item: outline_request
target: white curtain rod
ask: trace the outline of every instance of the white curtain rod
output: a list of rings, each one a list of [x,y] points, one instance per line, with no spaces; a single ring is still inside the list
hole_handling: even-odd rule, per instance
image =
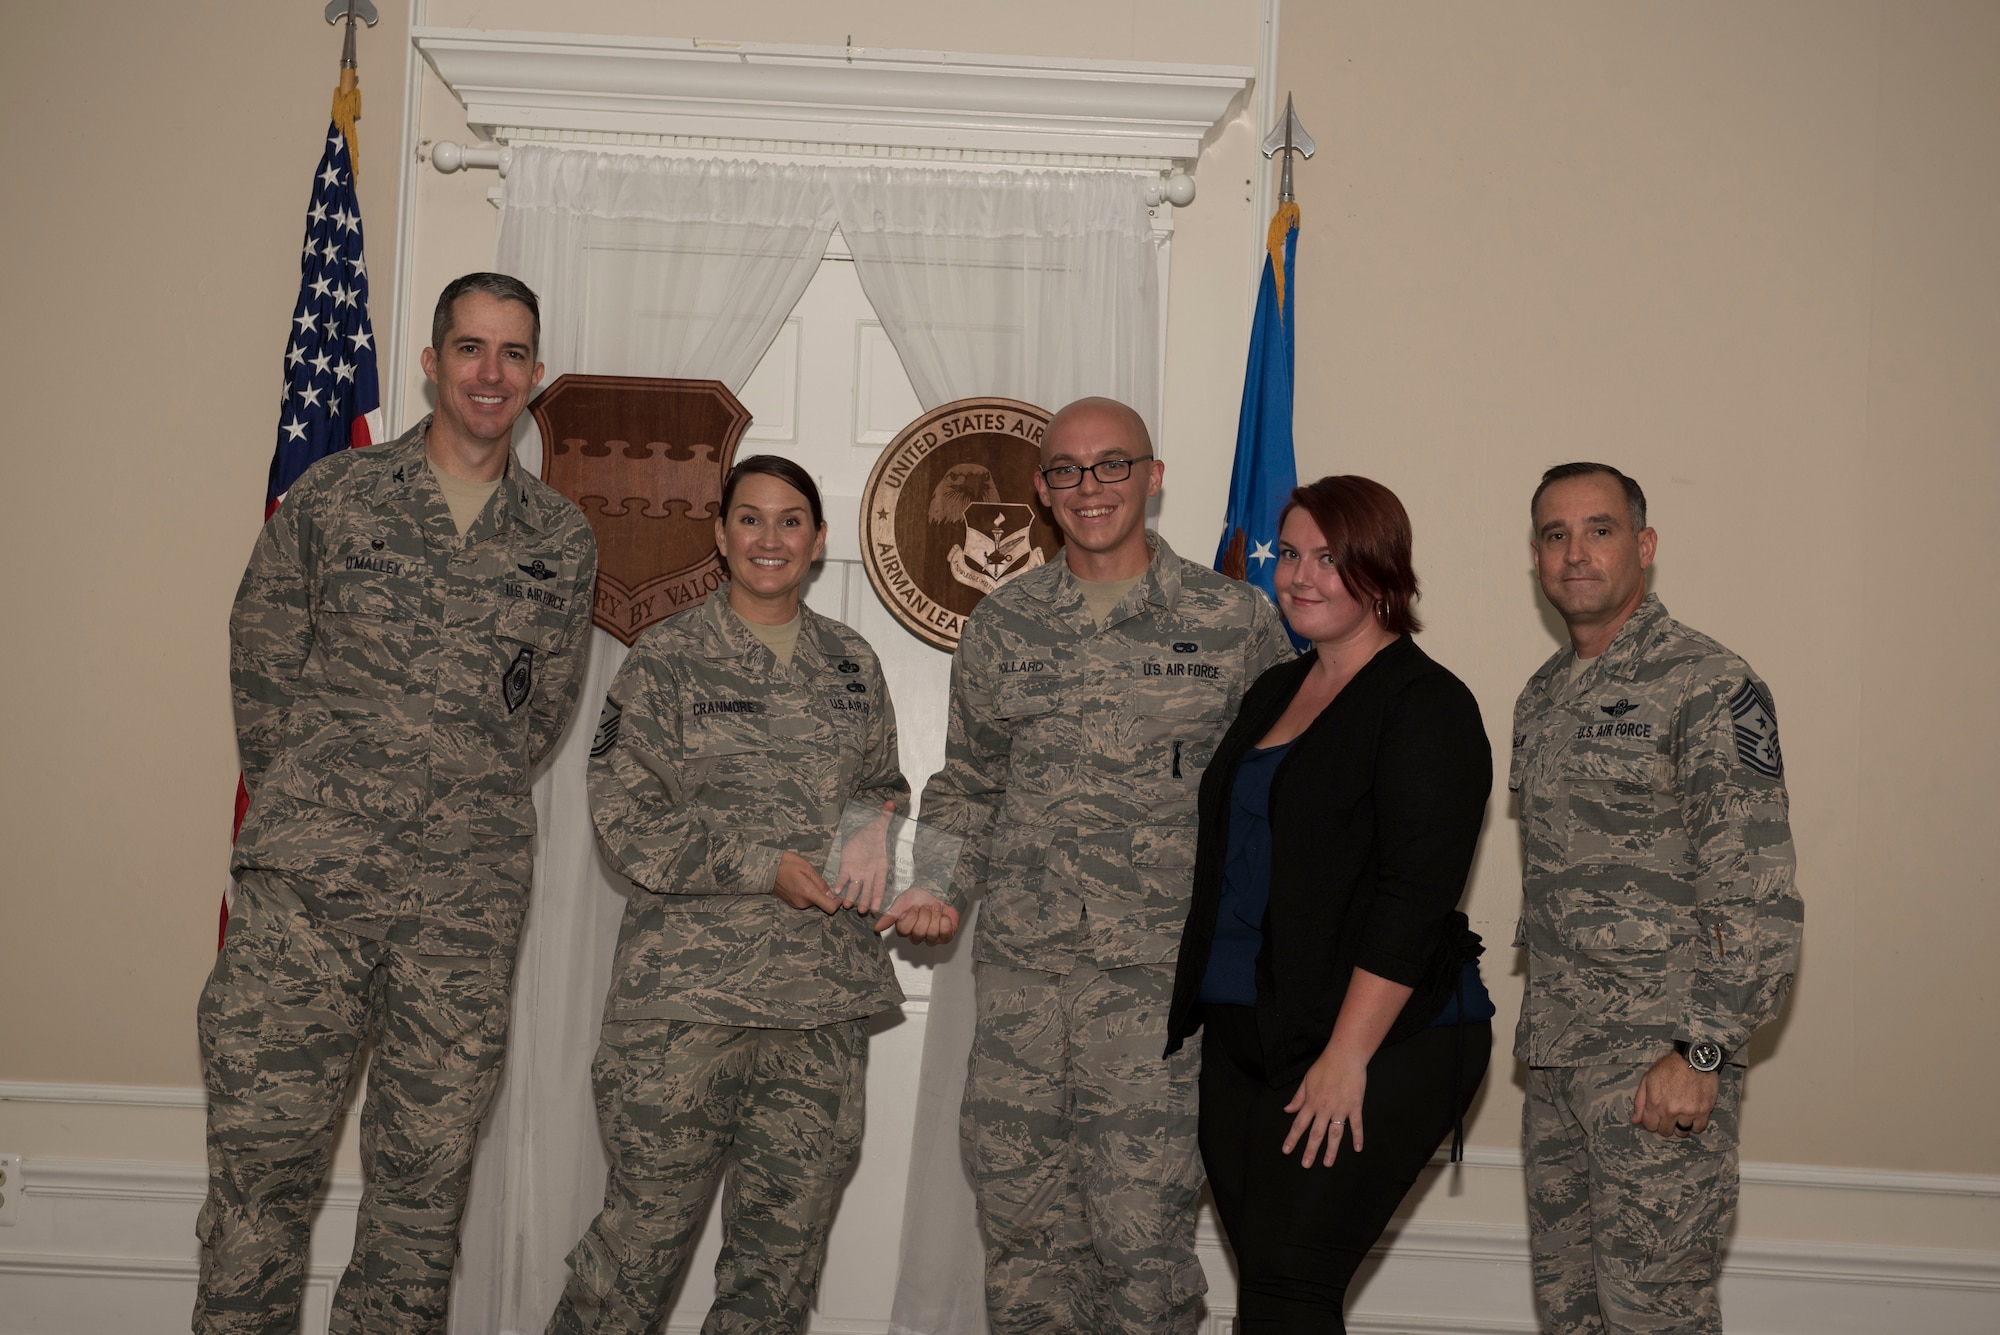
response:
[[[430,146],[428,158],[439,173],[450,174],[469,169],[496,169],[503,180],[507,177],[513,158],[513,149],[509,146],[494,144],[462,145],[452,140],[441,140]],[[1148,205],[1155,207],[1165,204],[1183,208],[1194,201],[1196,190],[1194,179],[1176,168],[1170,175],[1156,175],[1147,182],[1145,198]],[[972,162],[953,166],[979,167],[987,164]]]

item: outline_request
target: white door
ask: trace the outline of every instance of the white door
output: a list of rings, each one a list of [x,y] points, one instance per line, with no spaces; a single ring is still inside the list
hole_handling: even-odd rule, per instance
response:
[[[821,488],[829,531],[827,559],[807,589],[808,605],[861,631],[882,658],[897,714],[903,770],[916,790],[942,764],[949,657],[904,630],[875,595],[860,565],[860,495],[881,451],[922,410],[900,362],[864,292],[837,233],[834,244],[772,346],[738,396],[755,417],[736,454],[769,453],[791,458],[812,473]]]
[[[756,419],[737,448],[738,458],[757,453],[780,454],[805,466],[821,488],[829,532],[827,558],[807,589],[808,605],[859,630],[880,655],[897,715],[902,769],[916,792],[942,763],[950,658],[903,630],[876,596],[863,571],[858,537],[861,490],[883,447],[922,409],[836,235],[834,247],[739,397]],[[859,1163],[840,1200],[821,1284],[814,1329],[826,1331],[884,1330],[893,1298],[929,992],[930,950],[897,943],[894,958],[909,1003],[874,1022],[868,1069],[866,1132]],[[719,1206],[712,1213],[667,1326],[669,1332],[695,1331],[713,1295],[713,1264],[719,1244]]]

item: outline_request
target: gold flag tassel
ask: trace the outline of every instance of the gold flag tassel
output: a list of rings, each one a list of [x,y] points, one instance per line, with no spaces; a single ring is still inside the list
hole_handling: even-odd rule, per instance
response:
[[[372,27],[378,20],[378,12],[372,0],[330,0],[324,16],[329,24],[345,23],[339,85],[334,94],[332,105],[332,120],[343,136],[349,155],[351,173],[358,180],[358,140],[356,124],[361,114],[361,103],[356,62],[356,19]]]
[[[1272,218],[1267,236],[1267,249],[1273,268],[1277,305],[1281,317],[1284,310],[1287,276],[1285,261],[1285,241],[1290,230],[1299,226],[1301,217],[1299,208],[1295,201],[1287,200],[1279,205]]]
[[[356,71],[351,67],[341,69],[340,83],[333,96],[332,107],[332,119],[345,140],[350,159],[350,169],[358,180],[358,144],[356,123],[361,113],[361,98]]]
[[[1295,155],[1310,159],[1317,150],[1314,142],[1298,119],[1292,96],[1288,92],[1283,117],[1261,144],[1261,151],[1266,158],[1281,157],[1282,163],[1279,205],[1272,218],[1267,236],[1267,250],[1273,266],[1278,314],[1283,318],[1287,278],[1284,260],[1285,240],[1291,229],[1299,226],[1300,212],[1296,204],[1293,186],[1293,160]]]

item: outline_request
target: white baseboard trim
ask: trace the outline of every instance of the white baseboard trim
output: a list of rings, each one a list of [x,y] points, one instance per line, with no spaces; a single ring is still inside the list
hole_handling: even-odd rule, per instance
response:
[[[1842,1166],[1746,1161],[1739,1166],[1744,1186],[1781,1186],[1840,1190],[1985,1197],[2000,1197],[2000,1175],[1894,1170]],[[1522,1172],[1525,1161],[1519,1148],[1468,1145],[1464,1151],[1464,1165],[1477,1169]],[[1446,1165],[1449,1157],[1442,1148],[1433,1159],[1435,1165]]]
[[[1752,1238],[1733,1241],[1725,1259],[1724,1275],[1809,1282],[1816,1285],[1876,1285],[1933,1289],[1954,1289],[2000,1295],[2000,1252],[1809,1242]]]
[[[32,1200],[38,1198],[140,1202],[162,1202],[199,1205],[207,1193],[207,1170],[203,1165],[132,1161],[34,1157],[23,1160],[23,1193]],[[316,1198],[316,1207],[353,1210],[358,1207],[362,1182],[357,1172],[333,1173]]]
[[[1390,1318],[1371,1318],[1364,1314],[1349,1314],[1345,1322],[1349,1335],[1538,1335],[1540,1327],[1537,1321],[1497,1321],[1483,1318],[1476,1321],[1452,1317],[1400,1316]],[[1215,1335],[1231,1335],[1232,1327],[1229,1316],[1214,1318]]]
[[[0,1230],[0,1331],[47,1335],[183,1330],[195,1280],[193,1217],[206,1188],[203,1165],[29,1156],[22,1164],[22,1223]],[[1727,1252],[1721,1285],[1732,1335],[1871,1335],[1903,1329],[1934,1335],[1987,1335],[2000,1328],[2000,1252],[1738,1237]],[[1358,1335],[1523,1335],[1535,1331],[1525,1231],[1512,1225],[1415,1220],[1388,1237],[1357,1283],[1348,1325]],[[361,1189],[357,1174],[341,1174],[325,1187],[309,1278],[304,1331],[319,1333],[341,1272]],[[1978,1183],[1930,1181],[1950,1177],[1828,1169],[1801,1184],[1828,1189],[1837,1173],[1851,1190],[1984,1195]],[[1214,1286],[1204,1335],[1230,1335],[1235,1294],[1222,1238],[1206,1218],[1197,1244]],[[886,1335],[887,1322],[832,1318],[814,1321],[815,1335]],[[1472,1170],[1518,1172],[1518,1155],[1476,1150]],[[672,1323],[668,1335],[696,1335],[697,1315]]]
[[[1743,1162],[1740,1175],[1745,1186],[1765,1185],[1840,1190],[2000,1198],[2000,1175],[1898,1170],[1774,1162]],[[205,1093],[200,1087],[138,1086],[11,1080],[0,1080],[0,1102],[195,1108],[205,1107]],[[1466,1146],[1463,1161],[1468,1168],[1520,1172],[1524,1163],[1518,1147]],[[928,1001],[919,1004],[905,1002],[905,1010],[928,1011]],[[1442,1149],[1433,1161],[1443,1166],[1447,1160]]]
[[[9,1080],[0,1080],[0,1102],[18,1102],[187,1108],[205,1108],[205,1091],[199,1087],[137,1086]]]

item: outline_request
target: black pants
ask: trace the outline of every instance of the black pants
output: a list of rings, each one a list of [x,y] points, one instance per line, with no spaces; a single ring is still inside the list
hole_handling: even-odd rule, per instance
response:
[[[1347,1137],[1333,1166],[1301,1166],[1302,1145],[1280,1154],[1294,1116],[1283,1111],[1297,1085],[1274,1088],[1267,1080],[1253,1007],[1211,1005],[1205,1010],[1198,1138],[1210,1185],[1239,1269],[1238,1331],[1243,1335],[1345,1332],[1343,1309],[1347,1285],[1422,1170],[1479,1088],[1491,1054],[1491,1022],[1425,1030],[1377,1053],[1370,1063],[1362,1116],[1365,1151],[1357,1153]]]

